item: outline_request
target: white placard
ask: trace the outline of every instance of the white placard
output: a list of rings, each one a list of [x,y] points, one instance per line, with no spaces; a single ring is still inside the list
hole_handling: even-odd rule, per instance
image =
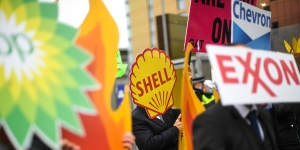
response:
[[[300,75],[293,55],[289,54],[269,51],[255,50],[247,48],[243,48],[208,45],[207,47],[209,60],[210,60],[211,66],[214,72],[215,78],[221,97],[222,104],[226,105],[237,104],[271,103],[288,102],[300,102]]]
[[[238,0],[232,0],[231,9],[232,23],[231,28],[232,26],[232,40],[231,38],[232,43],[242,43],[247,45],[253,48],[258,49],[270,50],[271,46],[270,42],[271,20],[271,12],[259,8],[242,1]]]

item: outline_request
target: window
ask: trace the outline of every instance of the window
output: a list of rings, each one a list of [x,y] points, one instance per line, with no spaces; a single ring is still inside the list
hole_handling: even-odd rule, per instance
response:
[[[148,12],[149,10],[148,14],[149,12],[149,17],[150,19],[154,18],[152,5],[148,7],[150,8],[149,9]]]
[[[129,13],[130,12],[129,5],[127,2],[125,5],[125,11]]]
[[[266,6],[265,8],[264,6],[264,10],[270,11],[270,6]]]
[[[131,25],[130,16],[131,15],[127,15],[126,18],[127,26],[130,26]]]
[[[152,44],[151,42],[152,47],[155,47],[156,45],[155,33],[153,32],[151,32],[151,38]]]
[[[154,47],[156,46],[155,33],[154,19],[153,6],[153,2],[152,0],[148,0],[148,6],[149,22],[150,27],[151,41],[151,46]]]
[[[131,20],[130,15],[130,9],[128,0],[125,1],[126,18],[127,26],[128,40],[129,44],[128,46],[128,50],[131,51],[132,47],[132,39],[131,35],[132,37],[131,28],[131,23],[130,18]],[[128,56],[128,59],[131,63],[132,61],[132,56],[131,52]]]
[[[181,10],[185,8],[185,0],[177,0],[177,6],[179,10]]]
[[[278,21],[272,23],[272,28],[278,28],[279,26]]]
[[[186,14],[187,13],[183,12],[178,15],[180,16],[186,16]]]

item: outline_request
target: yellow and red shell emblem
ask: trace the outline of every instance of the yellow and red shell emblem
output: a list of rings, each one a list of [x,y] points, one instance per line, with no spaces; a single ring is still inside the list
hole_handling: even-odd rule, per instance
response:
[[[170,59],[163,50],[155,49],[145,49],[142,54],[138,55],[136,59],[136,62],[132,65],[131,69],[130,80],[130,90],[132,98],[134,103],[140,106],[145,108],[150,118],[152,119],[159,115],[163,114],[170,108],[174,105],[174,101],[172,95],[173,90],[176,80],[176,76],[174,66]]]

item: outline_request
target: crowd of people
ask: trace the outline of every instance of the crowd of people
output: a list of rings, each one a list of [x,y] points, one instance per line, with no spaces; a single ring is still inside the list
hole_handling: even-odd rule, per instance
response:
[[[193,123],[193,145],[195,150],[300,150],[300,104],[262,104],[222,106],[222,101],[216,102],[213,92],[213,88],[216,88],[214,83],[209,80],[205,80],[204,77],[198,77],[192,78],[190,71],[191,80],[194,91],[198,98],[206,108],[204,112],[197,116]],[[180,110],[171,108],[164,114],[151,119],[144,108],[137,106],[132,113],[132,133],[125,133],[122,141],[125,148],[131,149],[135,143],[139,150],[177,150],[179,141],[180,131],[183,129],[182,124]],[[9,142],[8,138],[3,129],[0,128],[0,149],[13,149],[12,143]],[[45,145],[37,136],[34,135],[30,149],[51,149]],[[79,149],[76,144],[65,141],[62,144],[62,149],[74,150]],[[237,46],[246,47],[242,45],[234,45]]]
[[[191,81],[195,92],[199,99],[206,108],[206,111],[197,116],[193,123],[193,140],[194,150],[300,150],[300,133],[299,129],[300,125],[300,104],[262,104],[222,106],[222,101],[216,103],[212,90],[215,85],[210,80],[206,80],[202,77],[192,78],[192,73],[190,72]],[[164,115],[151,119],[147,115],[145,109],[138,106],[136,107],[132,114],[133,120],[133,133],[136,138],[136,144],[140,150],[178,150],[178,135],[182,127],[179,110],[171,109],[167,111]],[[238,44],[232,46],[241,47],[245,47],[244,45]]]
[[[300,150],[300,132],[299,128],[300,122],[300,104],[282,104],[248,105],[244,105],[222,106],[221,102],[216,104],[215,105],[213,93],[211,92],[212,88],[211,81],[204,80],[203,78],[198,78],[193,80],[193,84],[194,90],[199,99],[207,109],[194,120],[193,127],[193,144],[195,150],[260,150]],[[152,119],[149,118],[144,108],[137,106],[132,114],[133,122],[133,132],[136,138],[136,143],[139,149],[140,150],[174,150],[178,149],[178,143],[179,131],[182,130],[182,125],[180,111],[175,109],[168,110],[165,114]]]

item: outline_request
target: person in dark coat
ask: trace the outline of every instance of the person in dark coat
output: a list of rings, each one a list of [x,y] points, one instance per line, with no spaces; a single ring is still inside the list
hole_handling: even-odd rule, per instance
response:
[[[274,130],[272,123],[272,118],[269,112],[263,108],[254,106],[239,105],[233,106],[221,106],[221,104],[215,104],[204,112],[198,116],[196,118],[193,123],[193,138],[194,150],[277,150],[277,148]]]
[[[300,104],[292,104],[294,103],[289,104],[285,104],[281,103],[283,104],[273,104],[271,109],[270,110],[274,118],[275,131],[277,139],[277,143],[280,150],[300,150],[300,129],[299,131],[300,123]]]
[[[153,119],[150,119],[144,108],[138,106],[132,111],[133,133],[136,138],[136,144],[139,149],[140,150],[177,150],[178,148],[178,140],[179,130],[183,129],[182,128],[182,125],[180,115],[180,111],[172,108],[166,111],[164,115],[157,117]]]

